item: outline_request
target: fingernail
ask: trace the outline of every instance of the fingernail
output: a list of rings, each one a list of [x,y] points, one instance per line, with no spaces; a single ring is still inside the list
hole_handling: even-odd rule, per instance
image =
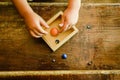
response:
[[[48,34],[48,32],[44,31],[45,32],[41,32],[44,34]]]
[[[46,27],[49,28],[49,26]]]
[[[48,32],[45,32],[45,34],[48,34]]]
[[[41,38],[41,36],[37,36],[34,38]]]
[[[62,23],[58,25],[61,27],[63,27],[63,23]]]

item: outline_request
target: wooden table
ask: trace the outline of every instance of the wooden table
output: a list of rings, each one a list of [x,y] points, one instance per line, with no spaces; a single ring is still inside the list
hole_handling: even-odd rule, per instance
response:
[[[25,25],[24,21],[19,14],[16,9],[11,3],[3,2],[1,3],[0,4],[0,71],[35,71],[48,70],[52,71],[57,70],[62,70],[66,71],[75,70],[79,71],[82,70],[119,70],[116,72],[119,72],[120,66],[120,4],[115,3],[109,4],[100,3],[93,4],[89,3],[83,4],[80,10],[80,13],[79,20],[76,26],[79,30],[79,33],[77,34],[61,47],[55,52],[52,52],[52,51],[45,42],[41,39],[36,39],[32,37],[31,36],[28,32]],[[67,4],[65,3],[53,3],[49,4],[45,3],[31,3],[31,5],[35,12],[42,16],[46,21],[49,19],[59,11],[61,10],[65,10]],[[96,75],[86,76],[86,78],[82,77],[82,75],[79,75],[83,78],[78,77],[83,80],[87,78],[89,78],[86,80],[88,80],[92,79],[88,77],[92,77],[95,80],[99,77],[103,77],[98,80],[106,80],[106,78],[113,76],[111,75],[103,76],[100,74],[101,76],[96,77]],[[68,55],[68,59],[62,59],[61,56],[64,52]],[[114,77],[112,78],[118,80],[120,79],[118,75]],[[55,62],[51,61],[55,58]],[[51,80],[55,80],[55,78],[51,78]]]

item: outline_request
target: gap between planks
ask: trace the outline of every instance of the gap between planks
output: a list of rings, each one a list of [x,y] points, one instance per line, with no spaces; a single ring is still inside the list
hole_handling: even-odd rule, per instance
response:
[[[40,75],[45,76],[54,75],[52,76],[63,75],[68,75],[66,74],[71,75],[76,75],[87,74],[85,75],[90,74],[103,74],[107,75],[112,74],[120,74],[120,70],[58,70],[54,71],[50,70],[52,71],[4,71],[2,72],[1,70],[0,75],[0,77],[5,77],[10,76],[8,77],[13,76],[39,76]]]

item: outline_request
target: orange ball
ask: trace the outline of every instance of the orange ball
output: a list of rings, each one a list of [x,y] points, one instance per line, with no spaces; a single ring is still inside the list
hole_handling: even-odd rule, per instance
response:
[[[59,33],[58,29],[57,28],[53,28],[50,30],[50,34],[53,36],[57,36]]]

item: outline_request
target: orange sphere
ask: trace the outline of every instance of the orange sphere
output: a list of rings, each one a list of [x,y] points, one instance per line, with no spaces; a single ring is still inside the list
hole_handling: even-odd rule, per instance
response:
[[[53,36],[57,36],[59,33],[58,29],[57,28],[53,28],[50,30],[50,34]]]

